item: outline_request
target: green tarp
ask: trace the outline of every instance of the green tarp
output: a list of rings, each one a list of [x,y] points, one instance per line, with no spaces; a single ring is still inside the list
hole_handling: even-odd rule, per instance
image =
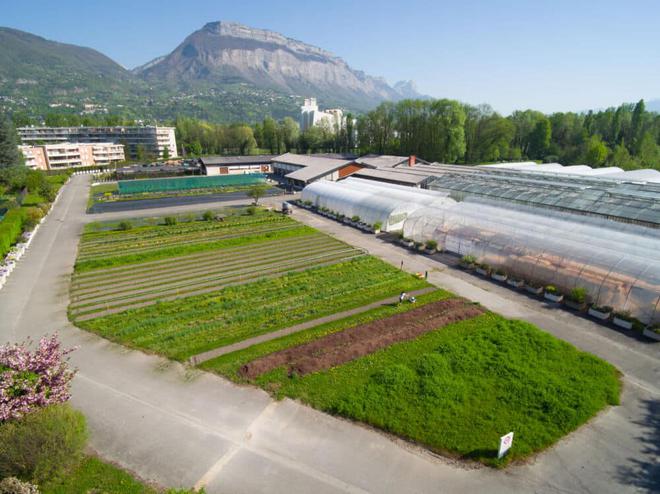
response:
[[[118,182],[118,188],[119,194],[131,194],[151,192],[176,191],[180,191],[209,188],[217,188],[233,186],[241,186],[257,184],[265,182],[265,175],[261,174],[243,174],[239,175],[199,176],[189,177],[134,180],[123,180]]]

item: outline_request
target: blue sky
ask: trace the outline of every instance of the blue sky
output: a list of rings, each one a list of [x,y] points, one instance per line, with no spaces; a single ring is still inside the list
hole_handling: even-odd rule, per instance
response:
[[[504,114],[517,109],[532,108],[547,112],[601,108],[629,101],[660,98],[660,1],[654,0],[579,0],[437,1],[415,0],[345,1],[262,1],[188,0],[184,1],[146,0],[80,1],[0,0],[0,25],[17,28],[52,39],[96,48],[129,69],[171,51],[189,34],[209,21],[230,20],[261,28],[266,28],[326,49],[344,58],[352,67],[386,78],[390,83],[404,79],[414,79],[420,91],[435,97],[448,97],[475,104],[488,103]]]

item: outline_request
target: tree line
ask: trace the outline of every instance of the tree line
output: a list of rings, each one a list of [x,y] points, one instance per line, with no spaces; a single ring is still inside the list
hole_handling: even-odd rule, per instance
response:
[[[406,100],[396,103],[386,102],[358,119],[358,146],[360,153],[416,155],[429,161],[471,164],[524,159],[548,162],[559,162],[566,165],[585,164],[596,167],[613,166],[629,169],[644,167],[660,169],[660,114],[647,112],[643,99],[636,104],[626,104],[600,111],[583,113],[555,113],[548,115],[533,110],[517,111],[506,117],[497,113],[489,105],[471,106],[452,100]]]

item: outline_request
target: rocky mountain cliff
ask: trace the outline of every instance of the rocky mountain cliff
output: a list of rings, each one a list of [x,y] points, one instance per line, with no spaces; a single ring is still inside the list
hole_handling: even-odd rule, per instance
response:
[[[233,82],[245,82],[260,88],[276,90],[302,96],[317,96],[321,104],[346,106],[355,109],[367,109],[384,100],[402,99],[402,93],[389,85],[384,80],[353,69],[342,59],[325,50],[284,36],[275,32],[248,27],[240,24],[221,21],[206,24],[203,28],[191,34],[172,52],[133,70],[136,75],[151,83],[173,84],[182,89],[188,89],[199,86],[211,87]],[[407,91],[404,97],[410,97],[415,89],[407,83],[402,83]]]

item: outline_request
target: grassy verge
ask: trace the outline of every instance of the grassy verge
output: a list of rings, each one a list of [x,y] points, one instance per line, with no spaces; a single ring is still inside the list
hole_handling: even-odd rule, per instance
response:
[[[288,377],[282,368],[258,377],[257,384],[278,396],[297,399],[321,410],[363,422],[421,444],[436,452],[479,461],[492,466],[502,466],[513,460],[522,459],[549,446],[587,421],[606,406],[618,404],[620,389],[617,369],[599,358],[581,351],[525,322],[507,320],[493,313],[488,313],[474,319],[453,324],[427,334],[413,341],[400,343],[335,368],[301,377]],[[247,360],[303,341],[307,336],[300,334],[297,341],[273,342],[207,362],[201,366],[237,380],[236,371]],[[496,458],[499,437],[511,431],[515,433],[513,447],[508,456],[501,460]],[[329,329],[318,328],[318,337]]]
[[[143,349],[181,360],[202,352],[323,316],[356,307],[397,294],[403,290],[410,291],[427,286],[426,282],[400,271],[373,257],[365,256],[354,260],[284,275],[279,277],[226,288],[208,295],[194,296],[76,323],[81,327],[128,346]]]
[[[184,494],[194,492],[189,490],[164,490],[145,484],[125,471],[111,464],[94,457],[86,457],[78,467],[63,478],[48,483],[40,487],[42,494],[88,494],[92,493],[115,494]]]

